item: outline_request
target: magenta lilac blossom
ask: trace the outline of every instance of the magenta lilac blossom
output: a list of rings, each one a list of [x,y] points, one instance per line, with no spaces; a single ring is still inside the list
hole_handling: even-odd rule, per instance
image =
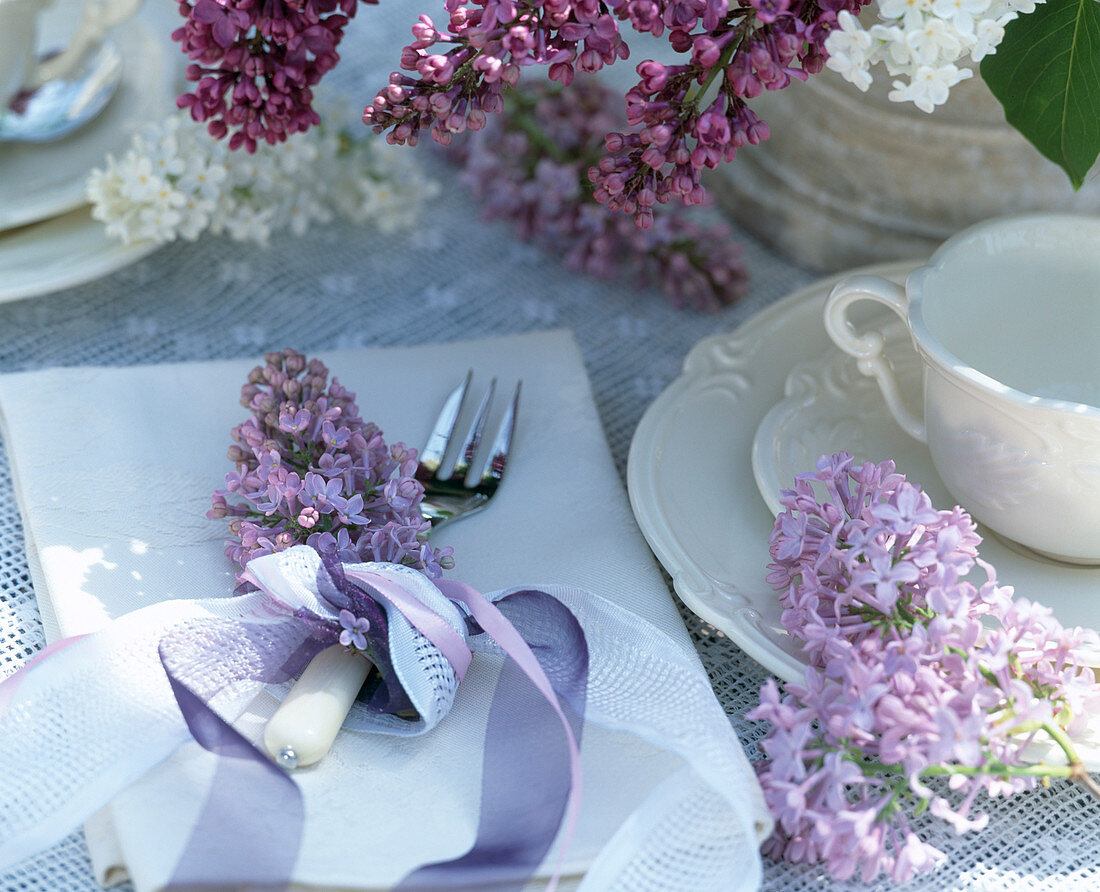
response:
[[[435,549],[424,540],[430,527],[418,511],[424,490],[415,477],[417,453],[398,442],[388,447],[379,428],[359,417],[355,394],[345,390],[322,363],[289,349],[265,355],[266,364],[253,369],[242,389],[241,403],[253,413],[250,418],[230,432],[234,441],[227,452],[237,469],[226,476],[226,487],[215,492],[209,518],[228,518],[232,538],[226,544],[226,555],[242,567],[256,557],[304,544],[344,562],[387,561],[414,567],[434,577],[453,565],[451,548]],[[358,647],[370,625],[365,619],[351,615],[346,645]]]
[[[599,157],[605,132],[617,125],[618,115],[613,94],[591,77],[578,78],[568,90],[551,84],[519,88],[506,96],[504,112],[466,140],[456,154],[464,161],[464,178],[482,202],[487,217],[509,220],[521,238],[536,240],[560,254],[569,268],[601,277],[612,277],[622,270],[635,272],[648,284],[658,283],[674,305],[712,311],[742,296],[748,281],[738,247],[726,226],[700,226],[670,209],[657,215],[655,226],[641,231],[626,217],[597,202],[585,172]]]
[[[187,79],[196,84],[192,92],[180,95],[177,105],[188,109],[195,120],[206,122],[209,132],[218,139],[230,133],[230,147],[254,151],[260,140],[273,144],[320,122],[312,106],[312,89],[339,60],[337,48],[349,19],[355,14],[358,0],[178,0],[180,13],[186,22],[171,35],[192,62],[186,70]]]
[[[608,131],[602,157],[588,170],[597,202],[631,215],[639,229],[654,225],[654,206],[676,199],[690,205],[704,201],[703,172],[733,158],[739,148],[768,138],[768,126],[747,105],[764,90],[777,90],[820,70],[825,60],[824,42],[842,9],[856,14],[866,0],[615,0],[607,4],[575,0],[446,0],[447,22],[439,24],[424,14],[412,28],[414,40],[402,50],[401,66],[364,112],[364,121],[393,143],[416,144],[423,131],[445,146],[459,133],[484,128],[488,115],[502,111],[504,90],[516,85],[524,67],[547,66],[550,79],[569,87],[578,73],[593,73],[630,55],[619,25],[624,22],[637,32],[666,38],[684,60],[672,66],[645,59],[636,68],[640,81],[625,94],[629,129]]]
[[[802,682],[780,688],[769,680],[749,717],[772,724],[760,747],[769,758],[757,766],[764,794],[778,824],[764,851],[791,861],[823,864],[834,878],[871,880],[882,873],[902,882],[941,863],[946,855],[921,838],[913,818],[927,811],[961,833],[985,826],[979,796],[1009,795],[1032,786],[1038,778],[1070,777],[1097,793],[1072,744],[1100,703],[1100,690],[1080,646],[1097,643],[1095,633],[1063,628],[1045,607],[1015,596],[977,555],[980,538],[970,517],[960,509],[939,510],[889,462],[858,466],[844,453],[820,459],[816,473],[801,475],[781,499],[786,510],[777,518],[771,540],[770,581],[780,593],[783,625],[809,661]],[[1042,738],[1062,751],[1068,764],[1032,764],[1024,748]]]

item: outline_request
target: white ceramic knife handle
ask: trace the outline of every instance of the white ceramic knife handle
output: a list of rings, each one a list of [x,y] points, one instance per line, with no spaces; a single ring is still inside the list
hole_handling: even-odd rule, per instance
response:
[[[313,658],[267,725],[264,734],[264,746],[280,765],[287,768],[304,767],[317,762],[328,752],[372,666],[371,662],[361,654],[346,651],[342,645],[336,644],[322,651]]]

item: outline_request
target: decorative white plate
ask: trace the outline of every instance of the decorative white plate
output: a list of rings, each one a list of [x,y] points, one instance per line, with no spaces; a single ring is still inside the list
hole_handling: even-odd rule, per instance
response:
[[[81,284],[111,273],[146,256],[158,247],[157,243],[145,241],[125,246],[119,239],[106,235],[104,224],[92,219],[89,208],[84,207],[61,216],[0,235],[0,303],[48,293]]]
[[[179,50],[172,51],[169,29],[153,10],[140,13],[139,17],[119,27],[113,34],[123,56],[123,77],[115,96],[96,119],[69,137],[53,143],[31,145],[19,143],[0,144],[0,231],[61,215],[85,204],[85,181],[92,168],[103,165],[108,154],[122,155],[137,128],[174,112],[183,57]],[[74,10],[62,3],[44,14],[42,46],[50,47],[50,33],[64,33],[66,17],[71,25]]]
[[[627,472],[628,491],[636,520],[659,561],[671,575],[676,593],[691,610],[726,634],[752,658],[780,677],[791,681],[802,676],[803,664],[779,622],[779,601],[767,583],[768,541],[774,518],[757,490],[752,471],[751,452],[754,431],[767,412],[784,397],[784,384],[792,367],[799,361],[819,356],[830,346],[821,321],[825,297],[836,279],[815,283],[787,297],[750,319],[735,332],[711,336],[700,341],[687,355],[682,374],[652,404],[642,418],[631,443]],[[869,270],[886,276],[897,271],[892,265]]]
[[[902,433],[890,419],[874,384],[840,362],[821,359],[832,347],[822,325],[823,303],[838,277],[813,284],[781,300],[733,332],[703,339],[687,356],[682,375],[648,408],[635,434],[628,459],[628,488],[635,516],[654,553],[672,577],[675,590],[688,607],[727,635],[751,657],[785,680],[802,676],[803,665],[779,623],[779,600],[765,581],[773,516],[754,479],[752,454],[755,431],[762,425],[756,463],[769,501],[778,508],[777,493],[799,472],[813,469],[818,456],[843,448],[879,460],[890,457],[940,505],[953,505],[933,469],[926,450]],[[988,535],[980,553],[997,568],[1000,582],[1013,585],[1017,594],[1048,604],[1064,624],[1100,627],[1100,569],[1068,567],[1020,555]],[[901,282],[914,262],[875,266],[864,270]]]
[[[792,488],[795,475],[813,470],[819,456],[844,451],[861,461],[891,459],[928,493],[936,507],[953,501],[933,470],[927,448],[906,434],[892,417],[874,380],[859,373],[855,360],[835,347],[828,347],[822,355],[795,365],[784,382],[785,397],[768,412],[757,427],[752,445],[752,469],[759,492],[774,516],[781,513],[780,490]],[[891,314],[891,321],[877,324],[886,340],[885,352],[894,368],[907,405],[919,411],[921,404],[921,364],[903,323]]]

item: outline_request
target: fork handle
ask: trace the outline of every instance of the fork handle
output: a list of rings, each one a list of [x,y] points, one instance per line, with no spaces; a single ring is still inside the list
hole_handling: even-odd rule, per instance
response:
[[[319,761],[328,752],[372,666],[371,662],[360,653],[348,652],[338,643],[318,653],[311,661],[267,724],[264,734],[265,748],[283,768],[305,767]]]

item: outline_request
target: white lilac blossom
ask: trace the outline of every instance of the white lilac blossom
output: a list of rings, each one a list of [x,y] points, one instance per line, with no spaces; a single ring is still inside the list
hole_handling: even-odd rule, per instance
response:
[[[369,138],[351,139],[346,133],[323,126],[293,135],[276,145],[260,144],[253,154],[233,152],[182,111],[140,131],[121,158],[108,156],[105,167],[91,172],[86,188],[94,218],[105,223],[107,232],[127,243],[146,240],[162,243],[178,239],[195,240],[203,233],[224,234],[235,240],[263,244],[280,228],[301,236],[313,223],[327,223],[338,217],[357,223],[370,223],[386,233],[413,225],[423,202],[438,192],[440,186],[423,175],[415,159]]]
[[[781,499],[786,509],[777,519],[771,539],[770,581],[780,593],[783,625],[809,662],[802,682],[780,688],[769,680],[751,717],[772,724],[760,747],[769,758],[757,764],[764,795],[778,823],[764,851],[787,860],[824,864],[833,878],[870,880],[882,872],[901,882],[944,861],[944,854],[919,837],[913,818],[927,811],[960,833],[983,828],[988,816],[976,811],[979,795],[1009,795],[1050,777],[1072,778],[1096,793],[1100,792],[1078,759],[1072,739],[1088,734],[1087,722],[1100,704],[1100,690],[1080,646],[1096,642],[1095,632],[1063,628],[1045,607],[1014,595],[977,556],[980,539],[969,516],[959,508],[937,511],[923,492],[895,471],[892,461],[856,467],[844,453],[820,459],[816,473],[801,475]],[[1025,750],[1043,737],[1065,754],[1064,764],[1031,764]]]
[[[226,555],[243,568],[253,558],[304,544],[349,563],[380,561],[405,564],[435,577],[454,564],[450,547],[436,549],[424,541],[430,526],[418,510],[425,491],[414,476],[417,466],[417,452],[398,443],[387,446],[379,429],[359,417],[354,394],[344,389],[321,362],[289,349],[265,355],[266,365],[254,367],[242,389],[241,403],[252,412],[250,418],[233,429],[228,456],[236,467],[213,497],[210,518],[228,518],[232,538],[226,542]],[[364,650],[369,621],[341,615],[347,646]]]
[[[871,68],[881,64],[893,79],[889,99],[898,102],[910,101],[927,113],[947,101],[951,87],[973,75],[966,60],[976,63],[994,51],[1003,38],[1005,25],[1019,15],[1033,11],[1039,0],[877,0],[879,22],[867,27],[854,15],[844,9],[837,14],[837,26],[826,39],[827,66],[865,92],[872,82]]]

